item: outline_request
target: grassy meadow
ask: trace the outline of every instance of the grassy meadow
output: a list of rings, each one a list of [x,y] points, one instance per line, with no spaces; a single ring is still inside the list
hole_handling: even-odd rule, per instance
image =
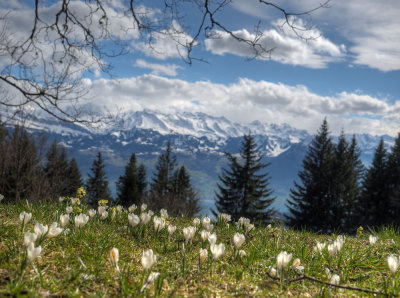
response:
[[[396,228],[386,228],[376,231],[359,228],[357,236],[320,235],[292,230],[277,226],[253,226],[244,220],[240,224],[230,221],[228,217],[222,217],[216,222],[179,217],[175,218],[155,210],[153,215],[146,210],[142,212],[140,206],[135,211],[110,207],[104,207],[87,221],[74,217],[81,213],[89,215],[89,209],[77,203],[67,209],[69,201],[56,203],[41,202],[33,203],[5,204],[0,202],[0,296],[94,296],[98,297],[121,296],[137,297],[142,296],[207,296],[327,296],[400,295],[399,273],[397,272],[400,237]],[[22,211],[33,215],[29,222],[22,224],[21,219],[27,221],[29,215],[21,216]],[[136,214],[141,221],[135,226],[137,218],[132,215],[128,218],[129,213]],[[66,211],[71,212],[66,220]],[[143,220],[150,220],[143,225]]]

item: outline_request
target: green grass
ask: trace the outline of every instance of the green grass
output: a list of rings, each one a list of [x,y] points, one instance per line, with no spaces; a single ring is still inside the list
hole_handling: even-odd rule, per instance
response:
[[[216,223],[213,231],[218,235],[217,244],[223,242],[226,248],[224,255],[215,262],[212,257],[209,242],[202,242],[200,235],[201,225],[197,230],[192,243],[186,244],[183,252],[182,245],[185,241],[182,229],[193,224],[190,218],[168,218],[168,223],[178,227],[175,233],[169,238],[167,230],[155,233],[152,220],[145,226],[129,227],[126,210],[118,214],[111,220],[111,214],[106,220],[100,220],[97,215],[89,220],[88,224],[77,230],[72,219],[66,228],[70,228],[70,233],[45,240],[41,243],[42,251],[39,257],[25,267],[26,249],[23,244],[25,232],[33,229],[35,223],[39,222],[49,226],[65,211],[65,205],[42,202],[31,204],[22,203],[15,205],[0,203],[0,296],[13,295],[41,296],[45,295],[88,296],[228,296],[350,296],[374,295],[363,290],[377,292],[383,295],[400,296],[399,272],[393,281],[386,259],[391,254],[399,254],[400,240],[398,230],[389,227],[376,231],[364,231],[356,237],[347,236],[343,248],[331,259],[326,248],[321,254],[314,251],[317,241],[331,244],[338,235],[319,235],[287,229],[277,226],[271,228],[257,227],[247,234],[245,242],[241,248],[247,253],[244,257],[234,257],[233,235],[237,232],[246,233],[233,223]],[[150,271],[161,273],[159,277],[142,290],[143,285],[149,274],[142,269],[141,260],[143,251],[151,248],[157,256],[157,261]],[[283,250],[294,255],[282,278],[270,276],[270,266],[277,268],[277,255]],[[120,275],[110,260],[109,253],[113,247],[119,248]],[[340,285],[348,289],[330,286],[326,268],[340,276]],[[32,220],[22,229],[18,215],[23,211],[32,212]],[[290,268],[295,258],[299,258],[304,268],[304,275]],[[208,260],[199,267],[199,249],[208,248]],[[369,245],[368,236],[372,233],[380,238],[375,245]]]

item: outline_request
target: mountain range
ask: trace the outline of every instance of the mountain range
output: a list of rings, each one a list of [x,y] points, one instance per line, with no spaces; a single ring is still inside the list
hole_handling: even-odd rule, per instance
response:
[[[238,154],[243,134],[249,133],[253,134],[265,161],[270,164],[266,169],[271,178],[270,187],[274,190],[274,194],[277,198],[274,204],[275,208],[282,213],[286,212],[285,201],[301,167],[302,161],[313,136],[304,130],[300,130],[286,124],[263,123],[259,121],[255,121],[248,124],[235,123],[223,117],[216,117],[201,113],[191,113],[187,112],[170,114],[148,110],[142,111],[119,113],[112,122],[95,127],[89,127],[77,124],[60,122],[51,117],[28,115],[24,116],[24,126],[33,134],[47,134],[51,142],[54,138],[59,145],[65,147],[70,157],[75,157],[80,167],[83,176],[85,179],[97,152],[102,151],[105,160],[107,176],[110,183],[110,189],[115,195],[115,183],[119,176],[123,174],[126,163],[132,153],[136,153],[138,160],[146,166],[149,181],[150,181],[158,156],[166,147],[169,140],[180,165],[184,164],[188,169],[191,175],[192,181],[201,198],[202,213],[209,213],[209,209],[214,207],[214,192],[218,179],[218,175],[226,164],[225,152]],[[388,149],[394,144],[394,138],[387,135],[379,136],[374,136],[366,134],[356,134],[356,138],[361,151],[361,159],[366,166],[370,164],[375,149],[382,137]],[[333,137],[334,143],[337,138]]]

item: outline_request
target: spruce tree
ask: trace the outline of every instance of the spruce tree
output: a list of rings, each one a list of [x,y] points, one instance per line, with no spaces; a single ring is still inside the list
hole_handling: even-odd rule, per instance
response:
[[[141,193],[139,189],[139,179],[138,170],[136,166],[136,157],[134,153],[133,153],[130,158],[129,162],[125,168],[125,172],[123,176],[120,176],[117,185],[117,198],[120,204],[127,207],[133,204],[139,205],[141,198]]]
[[[168,198],[172,192],[172,186],[174,171],[176,164],[176,157],[172,153],[170,142],[168,140],[166,151],[158,157],[158,161],[156,166],[156,170],[153,175],[150,191],[150,205],[153,209],[168,208]]]
[[[79,188],[84,185],[83,184],[81,174],[77,163],[75,159],[73,157],[69,163],[67,173],[67,180],[66,184],[67,184],[66,192],[66,196],[75,196],[78,189]]]
[[[329,134],[327,121],[325,118],[316,135],[309,146],[308,151],[303,160],[303,170],[298,173],[300,183],[294,182],[294,188],[290,190],[290,197],[287,203],[287,206],[290,213],[287,217],[288,223],[293,226],[300,228],[301,227],[316,231],[320,230],[325,231],[332,229],[332,222],[338,220],[332,217],[331,211],[332,207],[331,201],[332,197],[331,189],[332,187],[332,179],[334,160],[333,146]]]
[[[146,178],[147,176],[145,167],[142,163],[138,168],[137,170],[138,182],[138,189],[139,193],[141,196],[145,196],[146,195],[147,183]]]
[[[86,186],[88,204],[93,206],[97,206],[99,200],[111,200],[110,192],[108,187],[108,183],[104,169],[105,167],[104,160],[103,160],[101,152],[97,152],[97,158],[93,162],[91,169],[92,174],[88,173],[88,178]]]
[[[172,183],[172,190],[171,194],[169,198],[171,203],[168,205],[172,207],[171,214],[175,215],[184,214],[190,217],[192,217],[201,210],[198,204],[199,200],[198,196],[193,187],[190,180],[190,175],[183,165],[174,172]]]
[[[223,169],[222,173],[219,177],[220,183],[217,184],[218,190],[216,193],[216,208],[219,213],[229,213],[235,221],[242,216],[255,220],[266,222],[270,220],[275,211],[270,207],[275,198],[271,197],[272,191],[269,187],[269,178],[267,173],[259,173],[269,165],[262,162],[262,157],[252,135],[248,134],[243,136],[240,151],[240,160],[229,153],[226,153],[229,169]],[[213,211],[214,215],[218,212]]]
[[[46,165],[44,168],[44,172],[47,178],[49,186],[49,197],[53,200],[57,199],[59,196],[63,196],[67,195],[68,191],[68,166],[67,155],[64,148],[59,149],[55,139],[49,149],[46,155],[47,161]]]
[[[366,174],[363,180],[362,187],[362,191],[358,205],[358,216],[360,225],[373,226],[378,227],[389,222],[389,212],[390,204],[388,196],[387,183],[388,166],[387,153],[382,138],[375,151],[373,161]]]
[[[399,194],[400,188],[400,133],[399,133],[392,148],[391,152],[388,156],[388,187],[388,194],[390,199],[391,205],[392,215],[391,213],[392,220],[395,224],[400,225],[400,192]]]

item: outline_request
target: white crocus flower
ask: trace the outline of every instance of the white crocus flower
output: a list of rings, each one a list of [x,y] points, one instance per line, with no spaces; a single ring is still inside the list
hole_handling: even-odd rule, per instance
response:
[[[119,212],[119,213],[123,211],[123,206],[119,205],[117,205],[116,208],[117,212]]]
[[[155,213],[151,210],[147,210],[149,211],[147,212],[150,217],[152,217],[154,214]]]
[[[67,206],[66,209],[66,213],[69,214],[73,212],[73,208],[71,206]]]
[[[252,230],[253,230],[255,226],[252,224],[247,224],[246,227],[246,232],[248,233]]]
[[[392,277],[394,280],[395,273],[397,270],[400,264],[399,259],[394,255],[390,255],[387,260],[389,269],[392,273]]]
[[[206,226],[210,224],[211,222],[210,218],[206,216],[207,217],[204,217],[202,222],[203,226]]]
[[[371,245],[375,245],[378,239],[378,237],[371,235],[369,237],[369,242]]]
[[[69,214],[62,214],[60,217],[60,223],[61,227],[65,228],[64,227],[69,223]]]
[[[304,266],[302,266],[299,258],[297,258],[293,261],[292,268],[297,271],[302,272],[304,271]]]
[[[314,251],[317,252],[319,252],[321,254],[324,249],[325,249],[326,245],[326,243],[323,243],[317,242],[316,247],[314,247]]]
[[[177,227],[172,225],[169,225],[168,228],[168,232],[170,236],[175,232]]]
[[[237,223],[236,222],[237,227],[244,226],[244,227],[249,225],[250,223],[250,219],[244,217],[240,217]]]
[[[200,263],[202,263],[207,260],[208,256],[208,252],[207,249],[204,249],[200,248]]]
[[[331,284],[335,285],[339,285],[340,280],[340,276],[336,274],[335,274],[331,277],[330,282]]]
[[[199,226],[201,222],[199,218],[194,218],[193,221],[193,225],[197,227],[198,226]]]
[[[215,244],[217,240],[217,236],[216,233],[209,233],[208,238],[208,242],[209,240],[210,245],[214,245]]]
[[[143,251],[143,253],[141,261],[142,265],[144,270],[147,270],[151,268],[156,262],[157,257],[153,253],[152,249],[150,249],[146,251]]]
[[[165,226],[165,224],[166,224],[164,220],[156,216],[153,219],[155,231],[158,232],[162,230]]]
[[[245,251],[243,250],[239,250],[239,256],[242,258],[246,256],[247,255]]]
[[[107,218],[108,216],[108,212],[107,211],[103,211],[100,216],[101,219],[103,220]]]
[[[119,258],[119,253],[118,249],[114,247],[114,248],[111,249],[110,254],[110,258],[112,262],[116,268],[117,272],[121,272],[120,271],[118,264]]]
[[[202,239],[202,241],[204,241],[208,240],[208,236],[210,235],[210,232],[205,230],[202,230],[200,234]]]
[[[192,226],[190,226],[188,227],[183,229],[183,233],[185,238],[185,243],[187,244],[189,241],[192,242],[192,238],[194,237],[196,231],[196,227]]]
[[[40,237],[48,232],[48,226],[46,225],[44,225],[40,223],[36,223],[34,227],[34,231],[37,235],[38,238],[40,238]]]
[[[24,246],[28,247],[30,243],[35,243],[37,239],[37,235],[36,233],[32,233],[29,231],[27,231],[24,235]]]
[[[89,220],[89,216],[88,216],[85,214],[82,213],[80,214],[76,216],[75,216],[74,220],[75,222],[75,226],[78,228],[82,227],[87,224],[88,220]]]
[[[277,266],[278,270],[283,271],[283,270],[289,263],[292,257],[292,254],[288,254],[286,251],[282,251],[284,252],[279,253],[277,257]]]
[[[106,212],[106,207],[102,206],[99,206],[97,211],[100,216],[105,212]]]
[[[20,220],[23,225],[27,224],[31,219],[32,218],[32,214],[30,213],[28,213],[24,211],[22,212],[21,212],[19,216]]]
[[[129,212],[132,213],[137,209],[137,206],[134,204],[132,204],[128,209]]]
[[[160,212],[160,216],[165,219],[169,218],[168,217],[168,211],[165,209],[161,209]]]
[[[204,227],[207,231],[211,232],[213,230],[214,226],[213,224],[208,224],[204,225]]]
[[[41,246],[36,247],[35,249],[34,244],[34,243],[31,242],[28,246],[27,249],[27,257],[30,262],[32,262],[40,255],[41,251]]]
[[[129,224],[130,224],[132,228],[137,226],[140,222],[140,220],[138,216],[134,214],[128,214],[128,218]]]
[[[218,244],[212,244],[210,247],[211,253],[213,254],[214,260],[216,260],[221,256],[224,254],[225,249],[225,245],[222,243]]]
[[[144,212],[147,208],[147,204],[143,203],[141,206],[141,212]]]
[[[146,224],[150,221],[151,217],[148,213],[144,212],[140,215],[140,218],[142,222],[142,224]]]
[[[233,241],[236,248],[237,249],[239,249],[245,241],[245,237],[244,235],[239,233],[235,233],[234,238],[233,236]]]
[[[332,257],[338,252],[338,247],[336,242],[334,243],[333,243],[329,245],[328,246],[328,252],[331,258]]]
[[[222,213],[218,215],[218,219],[226,223],[230,222],[231,220],[231,215],[224,213]]]
[[[279,275],[276,269],[271,266],[269,266],[269,274],[273,277],[278,277]]]
[[[88,211],[90,218],[93,218],[96,214],[97,213],[95,209],[91,209]]]
[[[77,198],[71,198],[71,205],[73,205],[79,200]]]
[[[58,227],[58,223],[57,222],[53,222],[50,227],[48,232],[47,237],[50,238],[55,237],[61,234],[63,230],[61,227]]]

